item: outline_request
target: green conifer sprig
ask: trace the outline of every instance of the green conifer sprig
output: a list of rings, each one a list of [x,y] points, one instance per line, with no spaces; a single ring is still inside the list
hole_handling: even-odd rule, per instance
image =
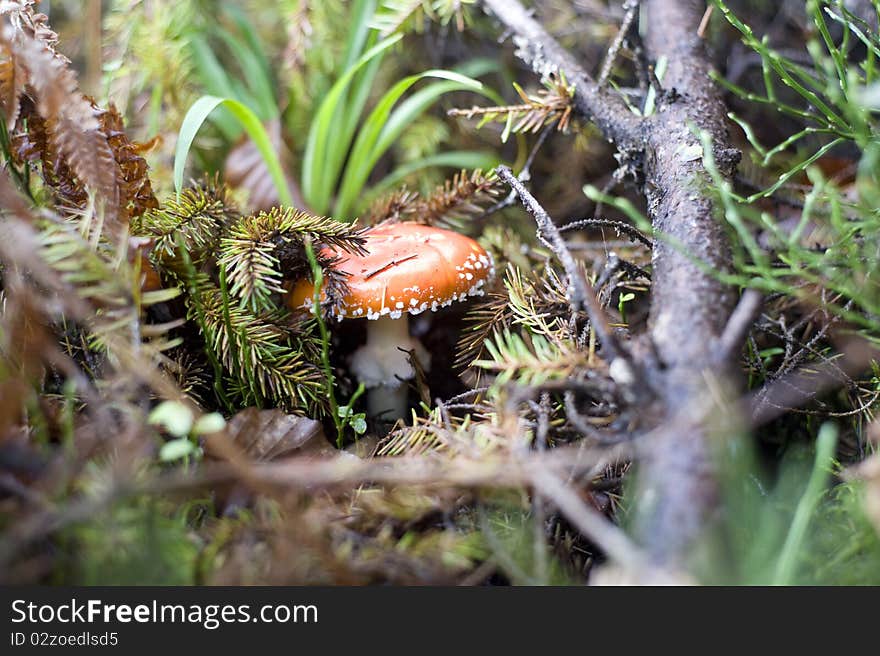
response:
[[[576,371],[587,366],[587,354],[570,342],[551,341],[544,337],[526,332],[521,334],[505,329],[486,341],[486,347],[491,358],[484,360],[477,360],[474,365],[496,373],[499,386],[513,380],[522,385],[538,386],[549,380],[564,380],[571,379]]]
[[[181,237],[193,264],[197,266],[203,263],[208,256],[216,252],[223,230],[240,216],[240,212],[229,197],[228,189],[214,180],[205,181],[182,190],[178,197],[170,197],[161,209],[149,212],[132,220],[131,234],[154,238],[153,255],[161,265],[180,274],[180,263],[176,257]]]
[[[469,109],[454,108],[447,113],[451,116],[460,116],[468,119],[479,118],[478,128],[492,122],[500,122],[505,124],[501,140],[506,142],[510,134],[538,133],[543,126],[556,122],[558,131],[566,132],[570,123],[573,109],[574,85],[568,83],[564,75],[554,73],[543,80],[544,88],[531,95],[514,82],[514,87],[523,103],[515,105],[483,107],[475,106]]]
[[[231,225],[220,241],[218,264],[226,269],[231,295],[244,306],[255,312],[270,310],[273,306],[272,296],[283,291],[282,280],[310,277],[303,241],[308,237],[313,243],[331,246],[353,253],[362,253],[364,241],[356,227],[325,217],[320,217],[292,208],[274,208],[269,211],[241,218]],[[326,257],[320,263],[326,270],[333,262]]]
[[[516,265],[509,264],[505,274],[504,283],[506,293],[492,293],[487,301],[477,306],[468,313],[469,326],[464,330],[457,346],[456,366],[463,369],[473,367],[476,360],[485,360],[489,357],[488,344],[494,334],[502,334],[515,329],[531,335],[535,335],[563,348],[577,340],[578,322],[572,323],[569,318],[571,313],[570,303],[566,300],[564,284],[553,267],[546,266],[531,277],[526,276]]]
[[[228,302],[221,289],[205,279],[199,282],[197,298],[192,299],[190,317],[200,323],[209,348],[218,356],[230,378],[227,382],[229,390],[246,404],[265,405],[267,400],[292,410],[306,410],[313,412],[324,409],[327,401],[323,393],[325,386],[322,373],[316,364],[319,360],[318,343],[310,335],[310,331],[290,325],[289,316],[283,311],[255,314],[240,306]]]
[[[469,174],[464,169],[439,186],[426,198],[417,205],[417,221],[431,225],[450,226],[461,229],[467,220],[483,214],[487,207],[496,201],[501,194],[501,185],[494,173],[486,174],[479,170],[474,170]]]

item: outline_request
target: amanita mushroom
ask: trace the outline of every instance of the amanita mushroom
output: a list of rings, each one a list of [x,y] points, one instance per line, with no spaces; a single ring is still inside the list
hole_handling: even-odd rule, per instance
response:
[[[325,255],[339,257],[336,269],[347,274],[348,292],[331,311],[339,319],[368,318],[367,342],[354,353],[350,361],[352,372],[367,388],[368,409],[372,415],[395,419],[405,415],[407,391],[403,382],[414,377],[414,371],[405,352],[415,350],[419,360],[427,365],[427,355],[417,340],[409,335],[408,317],[429,310],[434,311],[472,296],[484,294],[482,288],[495,273],[491,257],[475,240],[452,231],[413,223],[390,223],[379,225],[364,233],[366,253],[362,257],[330,248],[323,249]],[[288,296],[291,308],[311,307],[315,288],[308,281],[300,281]]]

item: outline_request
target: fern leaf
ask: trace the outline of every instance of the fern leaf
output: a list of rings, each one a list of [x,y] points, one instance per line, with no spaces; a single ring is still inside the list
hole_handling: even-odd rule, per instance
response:
[[[3,19],[0,40],[2,51],[2,69],[0,73],[0,90],[5,120],[21,123],[22,101],[25,93],[32,95],[34,110],[28,118],[38,115],[43,120],[35,127],[41,133],[38,139],[30,138],[31,154],[38,152],[43,162],[44,177],[54,190],[62,189],[61,199],[76,201],[75,206],[82,208],[88,195],[79,185],[84,185],[102,201],[104,211],[103,222],[115,229],[118,236],[126,234],[125,226],[130,199],[120,194],[120,182],[130,183],[134,180],[119,175],[119,164],[133,164],[132,154],[122,157],[121,144],[121,119],[113,124],[116,149],[110,144],[109,123],[102,124],[102,110],[79,92],[76,75],[69,65],[69,60],[56,52],[57,35],[48,28],[45,15],[34,13],[34,3],[29,0],[19,0],[0,3],[0,15]],[[146,167],[138,165],[140,182],[137,186],[143,204],[149,205],[149,195],[144,195]],[[30,137],[31,123],[26,120],[20,131]]]
[[[37,110],[46,121],[47,133],[58,152],[64,157],[79,180],[100,195],[105,202],[108,216],[114,219],[119,200],[116,176],[117,169],[114,155],[101,128],[97,111],[89,101],[79,93],[76,76],[63,59],[56,57],[52,51],[33,40],[21,39],[13,44],[16,54],[28,69],[28,82],[35,94]]]
[[[7,44],[0,44],[0,105],[7,128],[10,132],[14,127],[18,117],[20,108],[20,99],[24,92],[26,80],[26,73],[18,59],[13,56]]]

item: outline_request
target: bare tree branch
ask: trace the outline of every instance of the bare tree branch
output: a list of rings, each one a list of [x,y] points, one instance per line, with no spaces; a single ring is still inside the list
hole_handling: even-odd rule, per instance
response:
[[[484,6],[506,26],[513,35],[513,41],[517,49],[517,55],[532,67],[533,71],[543,78],[558,71],[563,73],[569,83],[575,85],[574,103],[577,111],[595,123],[604,134],[622,149],[629,151],[639,151],[639,119],[629,109],[617,93],[595,83],[589,73],[547,33],[541,25],[529,15],[519,2],[512,0],[484,0]]]
[[[648,353],[656,352],[661,368],[649,372],[660,395],[659,411],[644,413],[679,429],[654,432],[644,451],[636,488],[644,509],[635,525],[636,534],[654,561],[680,566],[717,502],[716,483],[708,436],[701,424],[711,403],[707,381],[715,376],[718,343],[733,351],[740,332],[724,334],[737,295],[696,259],[718,272],[729,272],[733,263],[722,223],[716,219],[709,175],[703,166],[700,133],[707,133],[713,140],[716,161],[724,174],[732,175],[740,154],[728,144],[725,106],[709,75],[710,63],[697,32],[706,5],[696,0],[644,0],[648,29],[642,40],[651,61],[666,60],[663,90],[653,114],[642,119],[628,109],[619,96],[595,83],[587,72],[517,2],[510,0],[484,0],[484,5],[511,30],[518,55],[542,76],[560,69],[575,86],[576,111],[594,122],[606,138],[614,142],[625,158],[641,164],[648,209],[655,231],[671,238],[654,243]]]

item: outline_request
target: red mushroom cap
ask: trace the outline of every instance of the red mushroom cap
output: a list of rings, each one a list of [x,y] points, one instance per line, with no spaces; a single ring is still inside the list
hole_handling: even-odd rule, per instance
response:
[[[361,256],[326,247],[322,252],[326,255],[340,257],[336,269],[348,274],[347,283],[349,291],[333,311],[339,319],[364,317],[374,320],[386,315],[396,318],[406,312],[418,314],[428,309],[435,310],[471,296],[483,294],[482,287],[494,274],[493,262],[487,251],[473,239],[452,231],[414,223],[390,223],[379,225],[364,233],[366,254]],[[292,291],[288,301],[291,308],[310,307],[314,292],[313,284],[301,280]]]

